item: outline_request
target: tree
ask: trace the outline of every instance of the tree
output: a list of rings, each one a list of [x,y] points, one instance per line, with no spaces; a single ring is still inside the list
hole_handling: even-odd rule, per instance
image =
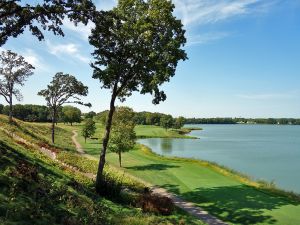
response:
[[[96,115],[97,114],[93,111],[91,111],[87,113],[83,116],[87,119],[88,118],[89,118],[93,119]]]
[[[4,105],[2,104],[0,104],[0,114],[3,114]]]
[[[185,51],[181,48],[186,42],[182,23],[172,15],[175,6],[168,0],[120,0],[117,7],[107,12],[103,12],[103,16],[95,17],[95,26],[89,39],[90,44],[94,46],[95,50],[92,54],[95,60],[91,65],[93,69],[93,78],[99,79],[102,84],[102,88],[111,89],[111,95],[110,106],[103,141],[103,147],[101,152],[96,181],[96,189],[100,191],[106,152],[110,134],[113,115],[115,110],[115,99],[123,101],[132,94],[135,90],[143,94],[149,93],[154,96],[153,103],[158,104],[166,99],[166,94],[159,89],[160,85],[169,81],[171,77],[175,75],[175,71],[179,60],[183,60],[187,59]]]
[[[181,116],[181,117],[176,118],[174,124],[174,128],[178,129],[182,128],[185,122],[185,118]]]
[[[74,22],[75,26],[80,22],[86,25],[91,18],[92,18],[95,11],[95,7],[91,0],[44,0],[36,3],[36,1],[32,4],[20,2],[20,0],[5,0],[0,2],[0,46],[4,45],[9,37],[16,37],[24,32],[25,28],[29,28],[30,32],[40,40],[44,40],[44,36],[41,30],[51,31],[56,35],[64,36],[61,26],[65,17]]]
[[[0,95],[2,95],[8,104],[10,108],[9,113],[9,122],[12,122],[13,110],[12,112],[13,100],[13,95],[18,101],[22,100],[22,95],[19,89],[14,86],[18,85],[23,86],[27,78],[33,74],[33,70],[35,69],[32,65],[25,61],[24,57],[18,55],[12,51],[8,50],[9,51],[3,51],[0,56]]]
[[[134,114],[135,114],[131,108],[125,107],[117,107],[116,112],[113,117],[113,122],[110,140],[109,139],[108,150],[109,150],[118,154],[119,158],[119,163],[120,167],[122,166],[121,161],[121,156],[122,152],[127,152],[134,147],[135,143],[136,135],[134,130],[135,124],[133,118],[134,120]]]
[[[82,130],[82,135],[85,139],[85,143],[86,143],[86,139],[94,135],[96,130],[96,126],[94,121],[92,120],[94,119],[89,118],[87,119],[86,120]]]
[[[162,117],[160,121],[160,124],[163,128],[168,129],[172,127],[173,127],[174,121],[173,117],[170,115],[166,115],[162,116]]]
[[[68,74],[64,74],[60,72],[53,77],[53,79],[47,87],[47,89],[42,90],[37,94],[44,97],[47,103],[47,105],[50,109],[52,114],[52,143],[54,143],[55,131],[55,124],[57,117],[57,111],[63,104],[68,103],[72,103],[84,105],[91,107],[91,103],[85,104],[80,101],[80,96],[87,96],[88,92],[88,87],[83,85],[82,82],[78,81],[74,76]]]
[[[66,123],[70,123],[71,125],[76,122],[79,123],[81,122],[81,113],[80,109],[77,108],[72,106],[64,106],[62,109],[62,121]]]

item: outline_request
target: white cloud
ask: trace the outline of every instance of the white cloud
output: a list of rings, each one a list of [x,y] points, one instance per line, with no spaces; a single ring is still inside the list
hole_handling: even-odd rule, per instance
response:
[[[185,26],[199,25],[203,24],[214,23],[225,20],[231,18],[235,16],[249,14],[247,13],[262,11],[261,9],[267,10],[267,6],[271,6],[275,0],[264,1],[262,0],[174,0],[176,7],[175,11],[178,16],[182,19]]]
[[[199,34],[195,35],[191,35],[191,36],[187,38],[187,46],[198,45],[205,44],[225,38],[229,36],[231,34],[227,32],[209,32],[207,33]]]
[[[43,58],[39,55],[32,49],[26,48],[25,50],[19,51],[15,51],[20,55],[22,55],[26,61],[35,67],[35,71],[47,71],[49,70],[49,66],[44,62]]]
[[[69,57],[74,58],[80,61],[85,63],[89,63],[90,59],[87,57],[82,55],[79,50],[79,46],[73,43],[63,44],[54,44],[49,41],[46,41],[49,53],[61,58],[65,55],[66,55]]]

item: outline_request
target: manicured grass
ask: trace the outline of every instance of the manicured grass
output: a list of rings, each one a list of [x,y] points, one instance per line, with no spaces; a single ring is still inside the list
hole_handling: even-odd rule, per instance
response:
[[[137,137],[142,138],[195,138],[193,137],[185,135],[190,131],[187,129],[178,129],[180,130],[172,129],[166,129],[158,126],[144,125],[137,125],[135,129]]]
[[[266,190],[247,185],[243,182],[243,178],[237,178],[235,174],[226,176],[220,171],[223,169],[217,169],[207,164],[191,160],[179,159],[170,159],[158,156],[146,149],[136,146],[135,149],[122,155],[123,166],[122,170],[131,174],[147,182],[163,187],[172,192],[181,196],[185,199],[192,202],[205,209],[210,213],[229,223],[236,224],[278,224],[287,225],[300,224],[300,202],[298,201],[289,199],[280,195],[272,193]],[[100,146],[95,143],[92,145],[86,145],[79,139],[83,147],[88,146],[90,147],[85,149],[87,153],[93,155],[97,160],[100,152]],[[107,162],[113,166],[118,167],[118,158],[116,153],[107,153]],[[139,132],[148,135],[152,133],[155,128],[139,127]]]

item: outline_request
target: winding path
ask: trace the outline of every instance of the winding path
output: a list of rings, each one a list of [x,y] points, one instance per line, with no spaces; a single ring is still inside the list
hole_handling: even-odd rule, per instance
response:
[[[148,186],[152,187],[151,188],[152,193],[167,197],[169,197],[173,201],[176,206],[184,210],[197,218],[202,221],[209,225],[226,225],[228,224],[224,222],[211,215],[207,212],[193,203],[184,200],[178,196],[174,194],[167,191],[166,189],[154,186],[145,182],[142,180],[131,175],[127,173],[126,175],[128,175],[133,178],[140,181]],[[76,130],[71,131],[73,132],[72,140],[75,145],[78,152],[80,154],[84,156],[90,158],[94,158],[87,154],[86,154],[79,142],[78,142],[76,138],[77,138],[78,134]]]

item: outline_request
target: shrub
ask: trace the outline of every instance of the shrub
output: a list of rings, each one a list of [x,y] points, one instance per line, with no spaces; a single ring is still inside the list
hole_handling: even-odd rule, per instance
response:
[[[156,194],[152,194],[151,192],[147,191],[145,191],[145,193],[141,195],[140,199],[138,201],[139,206],[142,208],[143,212],[147,212],[158,213],[164,215],[171,215],[175,208],[173,201],[170,198]]]

